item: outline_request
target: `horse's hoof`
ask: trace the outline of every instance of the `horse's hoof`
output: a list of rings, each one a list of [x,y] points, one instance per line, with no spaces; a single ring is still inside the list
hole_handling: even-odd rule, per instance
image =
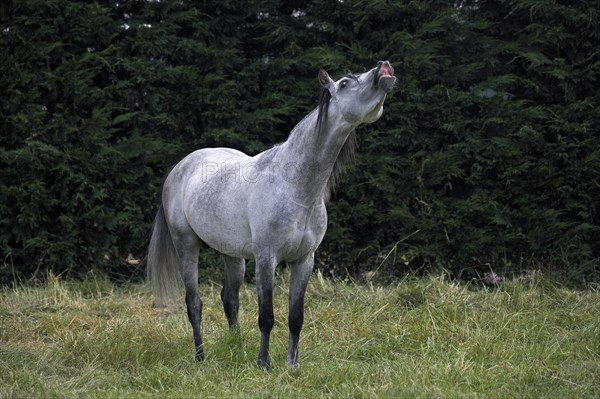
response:
[[[300,367],[300,363],[298,361],[290,362],[288,361],[287,363],[290,368],[295,369],[299,369]]]
[[[259,359],[257,363],[259,368],[269,371],[270,369],[270,362],[269,360]]]

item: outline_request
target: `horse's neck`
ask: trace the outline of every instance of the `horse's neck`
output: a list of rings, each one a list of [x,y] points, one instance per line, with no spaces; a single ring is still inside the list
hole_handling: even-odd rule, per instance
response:
[[[289,182],[296,188],[293,192],[295,200],[308,206],[327,197],[329,188],[328,186],[335,163],[345,142],[353,128],[350,124],[343,122],[336,113],[330,111],[327,121],[323,121],[323,129],[319,132],[317,126],[317,118],[318,112],[315,110],[294,127],[287,141],[278,148],[277,159],[278,163],[283,166],[284,179]]]

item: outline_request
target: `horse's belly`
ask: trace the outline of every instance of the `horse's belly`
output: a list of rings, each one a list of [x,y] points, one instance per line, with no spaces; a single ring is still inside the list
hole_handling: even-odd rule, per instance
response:
[[[213,218],[199,218],[192,226],[195,232],[201,240],[211,247],[220,252],[227,255],[240,258],[253,258],[251,240],[246,227],[238,223],[234,223],[230,220],[217,219]]]
[[[245,204],[241,203],[236,206],[229,206],[233,204],[213,203],[201,200],[194,201],[193,210],[187,217],[192,228],[203,242],[220,252],[227,255],[238,257],[251,258],[251,236],[246,216],[243,211]]]

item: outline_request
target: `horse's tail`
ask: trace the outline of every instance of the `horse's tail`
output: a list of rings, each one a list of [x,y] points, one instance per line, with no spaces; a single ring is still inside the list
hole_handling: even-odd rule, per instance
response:
[[[163,307],[171,305],[175,302],[175,298],[181,287],[181,279],[178,258],[166,220],[163,206],[161,205],[155,217],[152,234],[148,250],[147,263],[147,279],[151,285],[157,307]]]

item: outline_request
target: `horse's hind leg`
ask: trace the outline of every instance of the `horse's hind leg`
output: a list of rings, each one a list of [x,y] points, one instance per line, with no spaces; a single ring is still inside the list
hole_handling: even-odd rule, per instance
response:
[[[245,269],[245,260],[240,258],[236,258],[224,255],[225,270],[224,271],[224,280],[223,287],[221,291],[221,298],[223,303],[224,309],[230,328],[234,328],[238,326],[239,295],[239,291],[244,279]]]
[[[291,263],[291,276],[289,294],[289,314],[288,318],[289,332],[289,339],[287,360],[288,364],[294,367],[299,367],[299,339],[304,319],[304,299],[307,285],[313,269],[314,263],[314,255],[312,254],[296,262]]]
[[[204,361],[204,354],[201,329],[202,313],[202,302],[199,295],[198,288],[198,260],[200,245],[199,239],[194,235],[188,235],[187,237],[174,240],[177,252],[180,260],[181,274],[184,284],[186,294],[185,296],[188,318],[192,327],[195,346],[195,355],[197,361]]]

